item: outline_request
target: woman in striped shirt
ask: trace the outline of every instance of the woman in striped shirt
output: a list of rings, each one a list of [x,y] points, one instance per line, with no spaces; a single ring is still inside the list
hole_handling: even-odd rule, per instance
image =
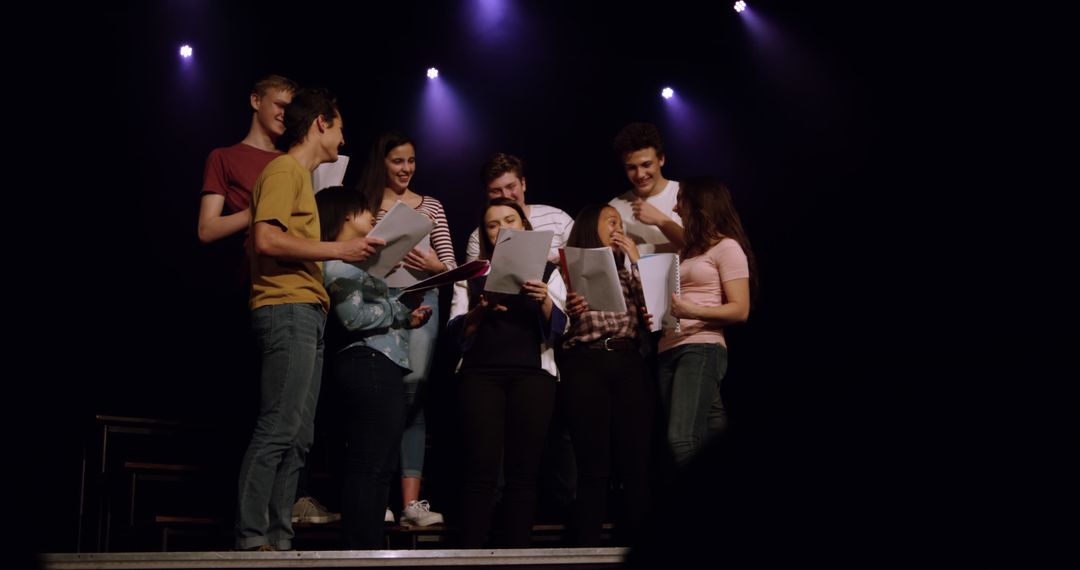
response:
[[[411,283],[448,270],[456,266],[449,228],[443,206],[437,199],[414,192],[409,186],[416,169],[415,143],[401,132],[391,131],[381,136],[372,146],[360,185],[360,190],[376,213],[376,224],[399,201],[430,217],[435,224],[428,238],[406,256],[402,267],[387,276],[386,281],[390,286],[406,286]],[[410,331],[409,354],[412,372],[403,378],[407,405],[405,430],[402,437],[401,452],[403,509],[400,519],[402,526],[426,526],[443,522],[442,514],[430,510],[428,502],[419,500],[426,436],[423,406],[422,387],[428,376],[435,348],[439,321],[438,288],[427,290],[422,304],[432,307],[433,315],[424,326]],[[387,522],[393,522],[393,516],[388,507],[386,515]]]

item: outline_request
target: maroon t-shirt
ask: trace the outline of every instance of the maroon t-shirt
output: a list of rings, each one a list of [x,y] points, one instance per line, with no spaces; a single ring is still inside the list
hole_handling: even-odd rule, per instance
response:
[[[225,214],[231,214],[248,208],[251,200],[251,190],[259,175],[269,162],[281,154],[280,151],[266,151],[241,143],[231,146],[214,149],[208,157],[205,168],[202,193],[211,193],[224,195],[228,210]]]

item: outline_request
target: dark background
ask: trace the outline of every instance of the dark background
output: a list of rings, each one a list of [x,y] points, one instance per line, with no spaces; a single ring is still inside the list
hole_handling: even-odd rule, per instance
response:
[[[138,367],[127,369],[95,395],[104,407],[179,409],[188,398],[205,403],[204,389],[221,389],[204,352],[231,340],[218,338],[203,302],[233,276],[218,263],[228,247],[199,247],[194,235],[203,165],[209,149],[238,142],[250,122],[246,96],[254,79],[271,71],[337,91],[346,127],[346,154],[353,157],[347,182],[356,178],[372,140],[385,129],[400,128],[418,137],[418,169],[413,187],[444,202],[457,248],[462,253],[481,197],[478,168],[493,151],[509,151],[527,159],[530,202],[552,204],[573,214],[584,204],[606,201],[629,186],[610,150],[611,138],[627,121],[657,122],[666,136],[668,179],[710,173],[731,186],[762,268],[759,307],[747,328],[732,347],[736,357],[790,367],[772,377],[793,384],[799,358],[774,359],[776,352],[842,350],[843,340],[863,336],[835,324],[857,314],[848,309],[883,276],[874,273],[873,258],[883,254],[872,239],[883,212],[880,198],[890,174],[873,167],[890,152],[887,128],[903,110],[890,107],[878,81],[895,56],[873,23],[888,19],[888,12],[869,17],[855,29],[836,21],[827,7],[764,3],[758,16],[769,28],[757,38],[727,5],[674,3],[663,8],[629,4],[617,9],[557,2],[516,6],[495,33],[479,34],[471,31],[472,3],[397,3],[392,9],[365,7],[354,15],[331,4],[309,3],[303,8],[260,2],[217,5],[178,3],[132,7],[127,16],[134,168],[147,170],[128,194],[138,206],[140,228],[120,244],[139,271],[141,285],[124,292],[134,306],[160,307],[133,324],[146,333],[129,337],[133,354],[172,362],[149,377]],[[423,137],[420,103],[429,65],[437,65],[457,99],[461,131]],[[668,116],[658,90],[672,84],[693,109],[689,129],[680,130]],[[196,47],[195,63],[185,68],[174,53],[184,41]],[[811,339],[832,336],[827,348]]]
[[[933,222],[936,196],[913,166],[936,162],[936,136],[918,130],[936,110],[925,86],[948,73],[929,47],[941,34],[913,4],[761,1],[750,5],[760,25],[752,27],[726,3],[670,2],[605,4],[561,1],[514,4],[496,24],[476,24],[483,2],[397,2],[390,4],[247,2],[184,2],[173,0],[107,9],[103,30],[122,113],[110,128],[124,151],[97,171],[110,187],[94,189],[123,215],[123,223],[96,223],[100,255],[82,257],[70,265],[92,305],[77,317],[89,325],[57,362],[66,371],[62,404],[48,410],[56,444],[47,452],[49,535],[41,537],[39,551],[70,551],[74,548],[80,432],[93,413],[223,421],[245,438],[257,397],[253,381],[237,374],[236,347],[247,342],[228,293],[235,241],[200,247],[195,231],[204,160],[211,149],[240,141],[250,124],[247,95],[254,80],[268,73],[284,74],[305,86],[326,86],[337,93],[346,128],[347,182],[354,180],[376,135],[396,127],[417,138],[418,169],[412,188],[444,202],[459,257],[482,197],[478,169],[496,150],[518,154],[528,162],[528,202],[558,206],[572,215],[585,204],[606,201],[629,187],[611,151],[612,136],[628,121],[654,121],[665,135],[667,179],[715,175],[730,186],[759,262],[762,288],[748,324],[730,330],[731,367],[724,387],[745,442],[768,442],[755,465],[791,473],[805,485],[824,484],[840,502],[901,503],[911,489],[907,441],[917,429],[896,419],[910,388],[904,373],[918,350],[903,333],[917,290],[899,269],[910,245],[894,229]],[[434,129],[421,108],[428,66],[436,66],[456,105],[445,130]],[[691,114],[679,121],[668,112],[658,91],[670,84]],[[193,62],[182,63],[176,52],[183,42],[195,47]],[[926,207],[911,207],[905,196],[915,188]],[[840,489],[831,474],[858,470]]]

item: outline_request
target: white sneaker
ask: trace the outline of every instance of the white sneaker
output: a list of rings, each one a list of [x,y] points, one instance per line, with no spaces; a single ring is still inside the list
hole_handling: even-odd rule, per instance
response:
[[[385,512],[384,519],[384,523],[395,523],[395,517],[393,513],[389,507],[387,507]]]
[[[426,526],[443,523],[444,519],[442,514],[430,510],[430,505],[426,499],[421,501],[413,501],[408,504],[403,511],[400,520],[400,526]]]
[[[293,507],[292,522],[302,524],[324,524],[341,520],[341,514],[331,512],[324,506],[312,497],[302,497],[295,502]]]

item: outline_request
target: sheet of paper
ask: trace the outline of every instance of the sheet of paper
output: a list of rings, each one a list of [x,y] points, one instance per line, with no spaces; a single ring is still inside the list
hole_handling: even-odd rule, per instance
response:
[[[377,237],[386,241],[386,245],[376,248],[375,254],[363,261],[356,264],[360,268],[377,277],[384,278],[399,264],[408,252],[430,233],[434,225],[433,221],[426,215],[415,210],[399,200],[384,216],[368,235],[368,237]]]
[[[384,279],[389,286],[394,287],[408,287],[430,277],[428,273],[422,270],[414,269],[406,267],[402,264],[398,264],[395,268],[391,270]],[[424,236],[414,249],[426,252],[430,250],[430,235]]]
[[[626,312],[627,309],[612,250],[608,247],[594,248],[584,248],[564,247],[567,269],[570,279],[572,291],[584,297],[588,303],[590,310],[612,312]]]
[[[641,277],[647,312],[653,315],[651,330],[658,331],[664,328],[676,328],[679,320],[670,315],[671,305],[671,294],[680,292],[678,271],[679,265],[678,255],[671,253],[661,253],[641,257],[638,262],[638,266]]]
[[[323,189],[333,186],[338,186],[342,185],[347,166],[349,162],[349,157],[345,155],[339,155],[337,161],[324,163],[317,166],[313,173],[313,187],[316,194]]]
[[[519,294],[525,281],[542,279],[550,245],[554,235],[554,231],[537,231],[517,230],[502,228],[497,236],[495,249],[491,261],[491,270],[486,280],[485,291],[512,294]]]
[[[406,293],[414,291],[420,291],[459,281],[465,281],[487,275],[490,271],[490,262],[486,260],[474,260],[463,265],[434,276],[430,277],[405,288],[402,292]]]

